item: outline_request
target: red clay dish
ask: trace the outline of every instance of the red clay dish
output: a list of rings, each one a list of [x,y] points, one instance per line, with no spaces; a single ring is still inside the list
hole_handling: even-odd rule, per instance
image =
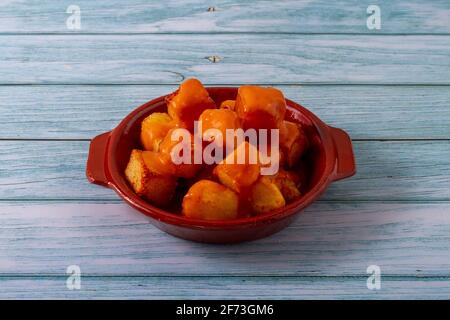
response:
[[[214,221],[201,220],[188,218],[176,213],[165,211],[152,205],[139,197],[127,183],[124,172],[132,149],[140,147],[140,128],[142,120],[153,112],[162,112],[166,111],[165,95],[146,103],[133,111],[113,130],[97,136],[91,140],[86,172],[88,178],[90,182],[112,188],[130,205],[142,213],[150,217],[150,222],[160,229],[174,236],[194,241],[212,243],[234,243],[266,237],[281,230],[287,226],[298,216],[301,211],[317,199],[333,181],[338,180],[355,175],[356,169],[351,140],[345,131],[327,125],[311,112],[293,101],[286,99],[287,105],[286,120],[301,123],[306,132],[311,145],[307,155],[308,181],[306,191],[301,198],[280,209],[253,217],[230,220]],[[230,87],[211,87],[206,89],[217,105],[226,100],[232,100],[236,98],[238,88]]]

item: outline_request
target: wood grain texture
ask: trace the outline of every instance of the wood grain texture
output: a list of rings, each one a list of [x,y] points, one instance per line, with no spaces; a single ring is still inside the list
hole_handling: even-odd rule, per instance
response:
[[[333,184],[321,198],[328,200],[450,200],[450,141],[393,141],[389,142],[355,141],[354,146],[358,173],[353,177]],[[26,200],[30,199],[47,200],[55,199],[114,200],[119,198],[112,190],[88,183],[85,174],[85,168],[89,143],[85,141],[0,141],[0,199]]]
[[[64,1],[8,0],[0,4],[0,298],[150,298],[192,298],[381,299],[449,299],[450,178],[450,3],[446,0],[423,1],[351,0],[332,2],[323,0],[281,1],[148,1],[140,0],[100,2],[81,0],[75,3]],[[89,141],[82,141],[113,128],[130,111],[147,100],[173,90],[184,78],[195,76],[210,85],[277,84],[289,97],[305,105],[329,124],[348,130],[353,139],[359,173],[353,178],[336,183],[292,225],[272,237],[238,245],[203,245],[174,238],[152,227],[148,219],[122,202],[111,190],[89,184],[84,176]],[[74,263],[82,269],[82,291],[71,291],[66,288],[66,268]],[[382,267],[382,291],[368,291],[366,267],[373,264]],[[71,4],[80,5],[82,29],[74,32],[66,29],[67,8]],[[372,3],[381,7],[382,30],[368,30],[366,7]]]
[[[125,2],[117,0],[105,2],[79,0],[75,2],[81,9],[81,29],[74,32],[116,33],[121,32],[129,33],[192,32],[198,33],[213,32],[280,32],[325,33],[450,33],[450,4],[445,0],[421,1],[417,0],[399,1],[379,0],[375,2],[367,0],[347,0],[332,2],[324,0],[252,1],[238,1],[234,0],[218,1],[193,0],[189,1],[154,1],[134,0]],[[72,32],[66,28],[66,19],[70,16],[66,12],[68,6],[75,3],[69,1],[44,1],[30,0],[26,1],[10,0],[1,4],[0,33],[40,33],[44,32],[61,33]],[[367,7],[372,4],[376,4],[380,7],[382,21],[381,30],[370,30],[366,27]]]
[[[175,84],[187,77],[196,77],[209,84],[225,84],[264,83],[283,84],[315,83],[348,84],[450,84],[450,36],[376,36],[269,34],[252,35],[244,34],[238,36],[230,34],[208,35],[165,35],[57,35],[21,36],[13,35],[0,37],[0,84]],[[206,58],[215,55],[222,59],[215,64]]]
[[[4,203],[0,204],[0,275],[44,275],[63,276],[68,265],[79,265],[84,275],[92,276],[210,276],[366,276],[367,267],[374,264],[380,266],[383,275],[398,276],[447,276],[450,265],[448,246],[450,239],[450,203],[415,203],[323,202],[314,204],[290,226],[274,236],[256,241],[235,245],[208,245],[190,242],[172,237],[150,225],[148,218],[122,203],[45,203]]]
[[[306,106],[328,124],[345,129],[353,139],[450,139],[450,108],[447,100],[450,95],[450,86],[321,86],[309,85],[307,86],[278,86],[287,97]],[[0,86],[0,139],[91,139],[96,135],[113,129],[130,111],[147,101],[174,91],[177,86],[173,85],[149,86],[145,85],[135,86],[65,86]]]
[[[46,278],[30,277],[26,278],[18,277],[0,278],[0,299],[152,299],[223,299],[227,300],[236,299],[327,299],[449,299],[450,283],[448,278],[382,278],[381,290],[369,290],[366,286],[367,277],[351,278],[322,278],[318,277],[306,278],[299,277],[291,278],[277,277],[273,278],[261,277],[234,277],[230,278],[216,277],[201,277],[197,278],[185,277],[107,277],[81,278],[81,290],[67,290],[65,277],[52,277]]]

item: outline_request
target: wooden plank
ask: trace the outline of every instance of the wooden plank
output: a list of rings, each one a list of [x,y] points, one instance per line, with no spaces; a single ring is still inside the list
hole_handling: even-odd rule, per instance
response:
[[[380,36],[267,34],[172,35],[162,34],[158,35],[47,35],[32,36],[14,35],[0,37],[0,84],[175,84],[187,77],[197,77],[208,84],[220,84],[267,83],[268,79],[274,84],[322,83],[345,84],[450,84],[450,36]],[[220,56],[220,61],[214,64],[206,57]]]
[[[389,141],[385,142],[373,141],[355,141],[354,145],[358,172],[354,177],[333,184],[321,199],[330,200],[449,200],[450,180],[450,141]],[[0,199],[55,199],[114,200],[118,198],[112,190],[88,183],[85,176],[85,167],[89,143],[85,141],[0,141]]]
[[[278,86],[287,97],[304,105],[314,112],[322,119],[331,125],[345,129],[355,139],[450,139],[450,109],[448,105],[450,86],[312,86]],[[176,85],[148,86],[0,86],[0,139],[90,139],[96,135],[112,129],[133,109],[147,101],[175,90]]]
[[[450,9],[448,1],[443,0],[425,1],[414,0],[404,1],[379,0],[374,3],[380,6],[382,22],[380,30],[369,30],[366,25],[367,15],[366,10],[374,1],[345,0],[337,2],[322,0],[295,1],[295,0],[271,2],[265,1],[241,1],[233,0],[214,2],[202,0],[184,2],[174,1],[155,1],[135,0],[126,2],[115,0],[105,3],[86,0],[77,0],[76,3],[81,9],[81,30],[72,31],[67,29],[66,20],[69,16],[66,11],[71,2],[52,1],[42,2],[30,1],[8,1],[2,5],[0,31],[4,33],[29,33],[50,32],[54,33],[75,32],[95,32],[106,33],[119,32],[134,33],[149,32],[153,33],[168,32],[286,32],[321,33],[450,33]]]
[[[129,299],[264,299],[268,300],[275,299],[382,299],[449,299],[450,285],[448,278],[405,278],[382,278],[380,290],[369,290],[366,284],[367,278],[307,278],[277,277],[273,278],[261,277],[198,277],[194,278],[184,277],[167,278],[151,277],[109,277],[81,278],[81,290],[69,290],[66,286],[66,278],[44,278],[36,277],[28,278],[0,278],[1,289],[0,294],[0,299]]]
[[[140,214],[125,204],[115,203],[3,202],[0,206],[0,275],[64,275],[68,265],[78,265],[84,275],[171,276],[189,275],[206,276],[297,276],[365,276],[368,265],[379,265],[383,275],[401,276],[448,276],[450,261],[448,250],[450,243],[450,202],[398,203],[348,202],[320,202],[312,205],[289,227],[276,235],[256,241],[235,245],[208,245],[190,242],[170,236],[150,225],[147,217]]]

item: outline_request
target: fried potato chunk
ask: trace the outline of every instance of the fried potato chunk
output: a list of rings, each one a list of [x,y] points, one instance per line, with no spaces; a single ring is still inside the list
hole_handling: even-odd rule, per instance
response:
[[[284,198],[281,192],[275,183],[265,176],[261,176],[258,180],[252,187],[250,193],[250,200],[251,206],[255,213],[259,214],[263,213],[283,207],[286,203]]]
[[[220,106],[220,109],[226,109],[230,110],[235,111],[235,100],[226,100],[222,102]]]
[[[203,165],[202,167],[193,178],[186,179],[184,182],[185,182],[184,186],[190,187],[200,180],[208,180],[218,182],[217,178],[216,177],[213,173],[213,169],[217,166],[213,164],[214,165]]]
[[[216,129],[220,131],[222,135],[222,141],[221,146],[224,146],[228,143],[235,143],[235,137],[233,133],[233,139],[229,139],[232,141],[227,141],[226,136],[226,129],[230,129],[235,130],[241,127],[240,125],[240,121],[237,115],[234,111],[227,109],[210,109],[203,111],[199,118],[199,122],[200,120],[202,125],[202,130],[201,135],[209,129]]]
[[[254,183],[258,178],[260,174],[260,166],[258,162],[258,150],[247,142],[244,142],[231,153],[220,163],[214,168],[214,173],[222,184],[234,191],[239,193],[240,192]],[[252,155],[251,152],[255,152],[255,159],[252,159]]]
[[[194,164],[194,138],[192,134],[189,135],[190,138],[189,141],[183,141],[181,137],[179,140],[172,140],[172,134],[177,128],[169,130],[166,136],[161,143],[159,150],[164,162],[168,169],[174,176],[178,177],[187,178],[191,178],[195,176],[202,166],[201,164]],[[172,152],[177,154],[174,156],[184,157],[184,151],[176,152],[175,147],[181,143],[185,144],[185,150],[191,154],[186,155],[190,160],[183,163],[177,164],[172,160]]]
[[[280,169],[278,173],[272,176],[267,176],[278,188],[281,192],[286,202],[289,203],[301,197],[301,193],[297,186],[298,181],[298,177],[295,173]]]
[[[301,157],[307,148],[309,143],[307,138],[300,124],[295,123],[284,120],[280,128],[280,146],[284,156],[284,160],[286,165],[290,168],[294,166],[298,161]]]
[[[162,175],[154,171],[146,165],[146,163],[143,158],[143,151],[135,149],[131,152],[129,163],[128,163],[125,172],[126,177],[136,194],[147,199],[152,203],[159,206],[165,206],[169,203],[173,196],[176,188],[177,182],[175,178],[167,175]]]
[[[171,117],[183,127],[186,128],[192,132],[194,127],[194,121],[197,120],[202,112],[207,109],[215,109],[216,107],[215,102],[210,97],[207,91],[199,80],[195,79],[188,79],[181,84],[178,90],[168,97],[166,100],[168,107],[168,112]]]
[[[281,91],[271,87],[263,87],[246,85],[239,88],[235,106],[235,109],[242,122],[244,129],[272,129],[279,128],[284,118],[286,110],[286,101]]]
[[[144,150],[153,151],[158,151],[160,144],[171,128],[175,127],[175,124],[171,117],[166,113],[155,112],[151,114],[142,121],[141,128],[141,133],[140,137],[142,146],[143,146]]]
[[[145,194],[146,184],[148,178],[149,172],[142,158],[142,151],[140,150],[133,149],[131,153],[129,161],[126,168],[125,173],[127,179],[133,188],[136,193],[141,196]]]
[[[171,163],[168,163],[168,159],[164,155],[164,154],[152,151],[142,151],[142,158],[145,164],[150,171],[156,174],[170,176],[175,176],[175,170]]]
[[[193,184],[183,199],[182,206],[182,211],[183,215],[192,218],[211,220],[224,220],[236,218],[238,214],[239,200],[237,194],[221,184],[207,180],[201,180]]]

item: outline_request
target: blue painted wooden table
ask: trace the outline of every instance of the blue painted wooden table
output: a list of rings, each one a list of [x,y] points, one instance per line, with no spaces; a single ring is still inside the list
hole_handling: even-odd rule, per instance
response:
[[[423,1],[349,0],[334,2],[322,0],[300,1],[126,1],[6,1],[0,1],[0,298],[271,298],[308,299],[450,298],[450,2],[446,0]],[[126,205],[110,190],[87,183],[84,172],[90,138],[114,127],[130,111],[146,101],[174,90],[183,79],[194,76],[209,85],[239,85],[245,83],[275,85],[284,91],[286,96],[307,106],[329,124],[346,129],[353,139],[358,167],[357,176],[335,184],[291,226],[270,238],[238,245],[221,246],[193,243],[170,237],[150,225],[147,219]],[[374,12],[366,10],[372,3],[380,7],[381,29],[368,29],[367,20]],[[381,269],[381,289],[366,285],[373,264]],[[66,271],[81,270],[81,287],[77,289]],[[77,29],[77,7],[81,12],[81,29]]]

